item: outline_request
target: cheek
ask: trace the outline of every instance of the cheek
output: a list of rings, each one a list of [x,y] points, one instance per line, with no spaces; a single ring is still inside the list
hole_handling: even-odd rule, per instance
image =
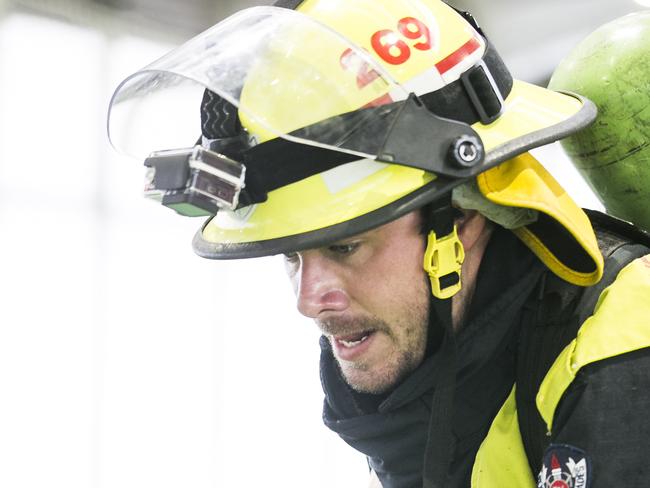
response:
[[[380,272],[382,278],[380,282],[390,291],[397,295],[406,294],[411,294],[415,297],[426,286],[427,280],[427,275],[423,267],[423,260],[424,254],[423,245],[418,241],[411,246],[395,253],[396,258],[386,261]]]
[[[373,294],[375,314],[390,323],[397,324],[406,329],[420,328],[422,321],[428,317],[429,297],[430,293],[425,272],[421,268],[416,268],[408,273],[403,269],[393,270],[393,274],[386,274],[372,281],[374,290]]]
[[[398,260],[393,261],[390,267],[384,270],[384,278],[379,282],[381,283],[383,306],[392,320],[403,325],[405,332],[419,334],[422,327],[426,326],[430,297],[427,275],[422,266],[423,252],[419,246],[410,253],[403,253]]]

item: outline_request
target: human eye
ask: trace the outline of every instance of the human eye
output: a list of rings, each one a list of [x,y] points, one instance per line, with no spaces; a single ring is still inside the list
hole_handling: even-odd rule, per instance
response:
[[[359,248],[360,242],[347,242],[345,243],[338,243],[328,246],[328,251],[336,255],[341,256],[345,256],[353,254]]]

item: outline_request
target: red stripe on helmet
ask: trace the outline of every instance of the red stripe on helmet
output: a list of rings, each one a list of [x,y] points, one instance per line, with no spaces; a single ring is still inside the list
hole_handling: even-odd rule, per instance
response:
[[[471,38],[471,39],[454,52],[439,62],[435,65],[438,71],[441,75],[453,68],[464,59],[474,53],[481,45],[477,38]],[[390,103],[394,101],[389,94],[385,94],[368,103],[360,108],[366,108],[375,107]]]
[[[475,38],[472,38],[457,50],[436,64],[436,67],[441,75],[453,68],[464,59],[476,51],[481,45],[479,41]]]

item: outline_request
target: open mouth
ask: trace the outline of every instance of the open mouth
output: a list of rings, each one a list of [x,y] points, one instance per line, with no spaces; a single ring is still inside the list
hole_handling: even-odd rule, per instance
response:
[[[333,336],[332,341],[336,356],[345,360],[353,360],[365,352],[369,347],[376,332],[372,330],[368,330],[352,334]]]
[[[354,347],[358,345],[367,340],[372,332],[364,332],[359,334],[342,337],[336,337],[335,340],[339,343],[345,347],[350,348]]]

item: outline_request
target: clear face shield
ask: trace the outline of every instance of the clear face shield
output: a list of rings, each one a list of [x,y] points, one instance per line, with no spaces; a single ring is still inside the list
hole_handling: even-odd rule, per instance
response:
[[[251,148],[278,143],[300,149],[309,148],[326,159],[335,154],[345,160],[368,159],[417,167],[438,174],[450,172],[455,176],[465,176],[482,161],[484,152],[480,138],[468,125],[435,116],[389,74],[367,51],[318,21],[296,11],[273,7],[256,7],[239,12],[124,80],[115,91],[109,107],[108,130],[111,143],[119,151],[144,161],[147,168],[145,194],[184,215],[213,215],[221,208],[235,209],[255,201],[251,196],[244,197],[251,178],[263,179],[270,167],[261,155],[264,151],[251,154]],[[397,33],[390,31],[374,41],[379,54],[390,62],[429,42],[431,34],[423,21],[404,19],[403,29]],[[206,125],[216,128],[234,121],[240,132],[221,138],[206,137]],[[217,98],[220,104],[210,117],[200,117],[207,98]],[[446,141],[442,146],[432,143],[432,134]],[[313,156],[297,164],[313,165]]]

